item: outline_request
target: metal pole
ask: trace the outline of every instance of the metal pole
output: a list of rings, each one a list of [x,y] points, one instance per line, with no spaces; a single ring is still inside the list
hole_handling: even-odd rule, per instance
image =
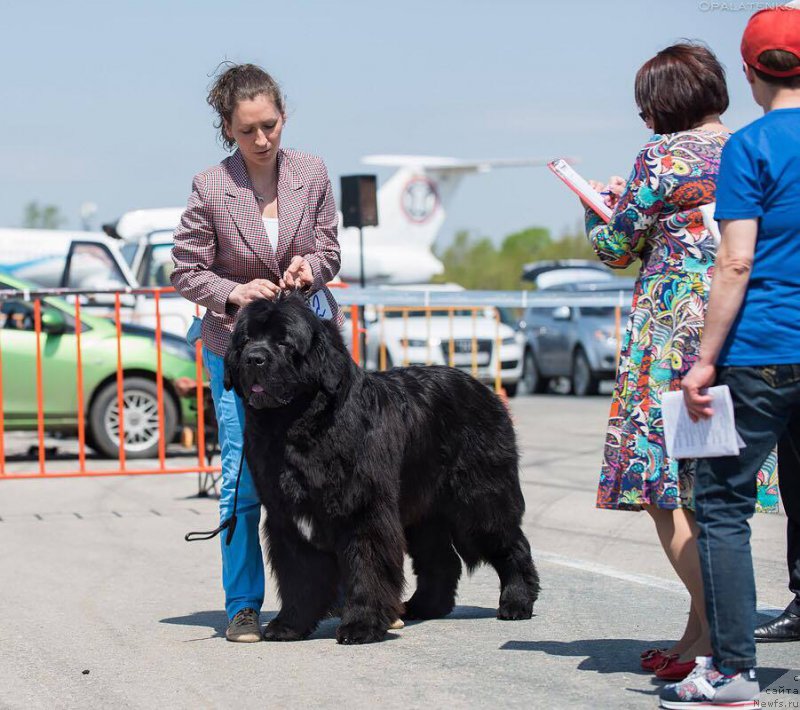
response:
[[[360,265],[360,287],[363,289],[365,286],[365,278],[364,255],[363,232],[363,227],[359,226],[359,243]]]
[[[364,313],[364,305],[358,307],[359,325],[359,336],[361,359],[360,365],[366,366],[366,327]],[[363,235],[363,226],[359,226],[359,245],[360,267],[360,286],[363,290],[365,286],[364,248]]]

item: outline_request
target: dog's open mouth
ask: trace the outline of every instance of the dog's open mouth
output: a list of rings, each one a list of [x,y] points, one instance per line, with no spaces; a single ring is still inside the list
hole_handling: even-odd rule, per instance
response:
[[[250,387],[248,394],[247,401],[249,405],[257,409],[268,408],[275,408],[289,404],[290,399],[275,393],[273,389],[268,390],[262,385],[258,383],[253,383]]]

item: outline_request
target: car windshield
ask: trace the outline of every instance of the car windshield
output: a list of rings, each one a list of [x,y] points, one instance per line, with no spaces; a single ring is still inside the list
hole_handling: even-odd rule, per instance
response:
[[[174,264],[171,257],[172,244],[165,243],[153,245],[150,250],[146,271],[143,278],[143,285],[149,287],[167,287],[171,286],[170,276],[174,268]]]
[[[582,306],[580,309],[580,314],[585,317],[602,318],[613,318],[615,313],[615,306]],[[621,314],[623,318],[628,316],[630,313],[630,308],[626,306],[621,308]]]
[[[6,299],[0,299],[0,328],[10,328],[21,330],[34,330],[34,309],[32,300],[24,300],[17,297]],[[72,313],[73,307],[60,299],[44,298],[42,302],[42,311],[49,309],[57,311],[63,316],[66,324],[66,333],[75,333],[75,319]],[[22,290],[18,284],[10,283],[0,279],[0,290],[11,290],[18,291]],[[92,329],[86,323],[81,322],[81,333]],[[33,284],[28,284],[32,291],[37,287]]]
[[[137,243],[127,243],[120,248],[120,251],[128,266],[133,266],[133,260],[136,254],[138,247]]]

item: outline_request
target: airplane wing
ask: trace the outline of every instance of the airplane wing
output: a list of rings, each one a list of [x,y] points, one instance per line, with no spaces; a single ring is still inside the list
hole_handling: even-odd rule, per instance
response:
[[[404,168],[420,168],[439,172],[460,173],[486,173],[494,168],[515,167],[537,167],[546,166],[549,160],[541,158],[507,159],[464,160],[454,158],[431,156],[391,155],[370,155],[362,158],[362,163],[370,165]],[[566,162],[574,164],[579,160],[575,158],[566,158]]]

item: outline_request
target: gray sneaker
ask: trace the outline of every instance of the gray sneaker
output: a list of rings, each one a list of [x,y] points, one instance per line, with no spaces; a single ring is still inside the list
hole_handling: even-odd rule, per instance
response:
[[[670,710],[679,710],[683,708],[713,708],[717,707],[734,708],[759,708],[759,686],[754,668],[726,677],[716,669],[707,657],[699,657],[694,671],[681,682],[664,686],[660,694],[661,707]]]
[[[230,622],[226,630],[226,639],[231,642],[250,643],[262,641],[262,635],[260,626],[258,613],[252,608],[246,608],[239,611]]]

